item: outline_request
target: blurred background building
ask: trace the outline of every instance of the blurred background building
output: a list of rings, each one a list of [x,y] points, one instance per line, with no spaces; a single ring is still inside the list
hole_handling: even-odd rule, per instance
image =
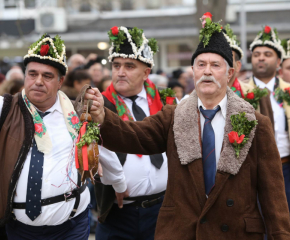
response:
[[[170,72],[175,69],[180,67],[184,68],[189,66],[192,54],[198,42],[198,36],[201,25],[199,19],[207,10],[212,12],[214,21],[223,19],[222,24],[229,23],[240,40],[241,31],[246,32],[243,42],[246,50],[262,26],[269,25],[277,28],[281,38],[290,37],[290,0],[161,0],[41,0],[0,0],[0,72],[5,73],[13,63],[20,63],[30,44],[38,39],[40,35],[46,32],[53,36],[59,34],[65,42],[67,47],[67,58],[76,52],[86,56],[95,53],[106,58],[109,45],[107,31],[114,26],[136,26],[143,29],[147,38],[155,37],[159,44],[159,51],[155,58],[156,65],[154,70],[161,69],[166,72]],[[247,51],[248,65],[244,63],[244,67],[250,68],[250,52]],[[108,62],[104,60],[102,62],[106,67],[111,68]]]

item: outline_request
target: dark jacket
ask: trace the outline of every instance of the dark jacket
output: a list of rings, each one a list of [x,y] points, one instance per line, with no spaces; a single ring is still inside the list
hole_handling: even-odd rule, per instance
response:
[[[168,159],[168,182],[165,197],[158,218],[155,236],[155,240],[203,240],[207,239],[222,240],[228,239],[241,240],[262,240],[265,230],[263,221],[257,203],[257,197],[259,197],[269,240],[290,240],[290,228],[289,213],[285,193],[280,157],[276,146],[273,132],[270,121],[267,117],[255,112],[253,107],[228,89],[227,111],[223,146],[218,164],[215,185],[208,197],[206,199],[203,172],[199,112],[198,113],[197,96],[195,91],[177,106],[167,106],[157,114],[146,118],[140,122],[124,122],[116,114],[105,108],[105,120],[101,127],[101,133],[104,146],[113,151],[122,151],[134,154],[154,154],[166,151]],[[248,141],[241,150],[239,158],[235,157],[235,151],[228,138],[228,133],[233,130],[230,117],[244,111],[249,120],[258,119],[258,125],[251,131]]]
[[[13,210],[12,205],[15,193],[17,182],[19,177],[28,153],[30,149],[34,135],[34,126],[32,117],[26,106],[20,93],[13,96],[6,94],[4,97],[4,102],[1,114],[0,121],[0,178],[1,185],[0,192],[0,225],[5,224],[12,216],[12,212]]]

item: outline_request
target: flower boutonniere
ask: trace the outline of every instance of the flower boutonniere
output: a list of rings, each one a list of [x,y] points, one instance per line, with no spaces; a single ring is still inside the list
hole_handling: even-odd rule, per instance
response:
[[[289,106],[290,104],[290,87],[286,88],[285,87],[284,92],[282,89],[278,88],[275,89],[274,93],[274,97],[280,106],[281,107],[283,107],[283,101],[285,101]]]
[[[256,111],[258,108],[260,99],[268,95],[268,90],[266,88],[262,89],[261,89],[257,87],[255,88],[254,88],[252,92],[250,92],[248,91],[244,99],[245,100],[251,104],[255,109]]]
[[[160,97],[164,105],[168,104],[171,105],[176,105],[175,92],[170,88],[165,88],[167,89],[159,90]]]
[[[233,127],[233,131],[228,134],[229,140],[235,150],[236,156],[238,159],[240,151],[244,146],[249,139],[249,135],[254,127],[257,125],[257,120],[250,121],[246,118],[245,113],[246,112],[242,112],[242,113],[230,116],[232,127]]]

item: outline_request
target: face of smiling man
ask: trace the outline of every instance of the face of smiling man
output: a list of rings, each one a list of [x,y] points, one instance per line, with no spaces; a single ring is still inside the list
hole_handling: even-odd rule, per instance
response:
[[[128,97],[136,95],[140,93],[147,78],[151,70],[147,65],[137,60],[133,59],[125,58],[127,59],[121,58],[114,58],[112,66],[112,81],[115,91],[125,97]]]
[[[227,84],[234,72],[234,68],[228,68],[224,58],[217,54],[213,53],[203,53],[196,57],[192,68],[193,68],[195,87],[198,96],[204,104],[204,101],[209,100],[214,104],[218,104],[222,100],[226,93],[227,88]]]
[[[58,90],[59,90],[64,80],[64,77],[60,77],[57,69],[53,67],[48,65],[35,62],[30,62],[26,67],[24,87],[25,89],[25,93],[31,103],[35,106],[40,110],[44,112],[48,109],[53,106],[56,100]]]

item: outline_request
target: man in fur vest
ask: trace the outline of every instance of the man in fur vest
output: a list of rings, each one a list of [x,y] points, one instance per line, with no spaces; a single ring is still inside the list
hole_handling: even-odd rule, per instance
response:
[[[97,225],[96,238],[104,240],[111,239],[140,239],[153,240],[155,231],[158,214],[162,203],[167,183],[168,173],[166,153],[152,155],[144,154],[128,154],[123,151],[117,151],[117,155],[123,167],[127,186],[122,193],[115,193],[114,189],[110,186],[106,186],[97,181],[95,186],[99,224]],[[112,83],[103,94],[105,107],[116,113],[123,121],[141,121],[144,117],[156,114],[163,106],[157,88],[148,78],[154,64],[153,55],[157,49],[157,43],[155,39],[146,39],[142,29],[134,28],[119,27],[115,26],[109,31],[109,35],[112,45],[109,51],[109,59],[112,63]]]
[[[250,46],[250,50],[252,51],[252,59],[251,57],[253,72],[253,77],[249,79],[248,83],[239,82],[244,92],[251,92],[257,87],[261,89],[267,88],[269,95],[260,99],[260,112],[271,119],[274,127],[275,137],[276,142],[281,159],[285,184],[286,195],[288,202],[288,206],[290,209],[290,134],[289,130],[290,118],[290,103],[287,99],[287,94],[289,97],[289,91],[286,90],[290,87],[290,84],[286,82],[281,78],[277,78],[276,74],[281,62],[286,55],[276,30],[268,26],[266,26],[257,36]]]
[[[65,44],[58,35],[54,38],[44,34],[37,42],[33,43],[24,59],[24,64],[26,68],[25,77],[25,85],[23,91],[13,96],[7,94],[0,98],[0,180],[1,184],[0,193],[0,226],[6,225],[6,230],[9,240],[29,240],[34,239],[49,240],[54,239],[87,240],[89,235],[88,206],[90,202],[90,194],[86,184],[81,185],[81,180],[75,165],[74,152],[74,139],[78,136],[79,118],[69,98],[59,90],[63,82],[67,69],[65,58]],[[100,154],[100,160],[105,157],[103,168],[106,183],[120,186],[124,181],[121,165],[118,161],[116,154],[103,148]],[[110,182],[110,176],[114,174],[114,182]],[[108,174],[107,168],[112,174]]]
[[[195,239],[202,240],[207,239],[222,240],[226,239],[245,240],[262,240],[265,227],[257,203],[257,195],[259,198],[270,240],[285,240],[290,238],[290,224],[280,160],[269,118],[255,112],[250,104],[242,100],[228,88],[227,84],[233,73],[232,51],[224,36],[221,32],[221,25],[211,22],[211,16],[207,12],[202,18],[204,27],[201,31],[202,39],[192,57],[192,65],[196,88],[189,97],[176,106],[165,106],[162,111],[139,122],[122,121],[118,116],[103,106],[103,98],[97,89],[90,89],[84,97],[94,100],[92,111],[93,118],[101,124],[101,132],[104,146],[114,151],[147,154],[156,154],[166,151],[168,159],[168,182],[165,197],[158,218],[155,236],[157,240]]]

